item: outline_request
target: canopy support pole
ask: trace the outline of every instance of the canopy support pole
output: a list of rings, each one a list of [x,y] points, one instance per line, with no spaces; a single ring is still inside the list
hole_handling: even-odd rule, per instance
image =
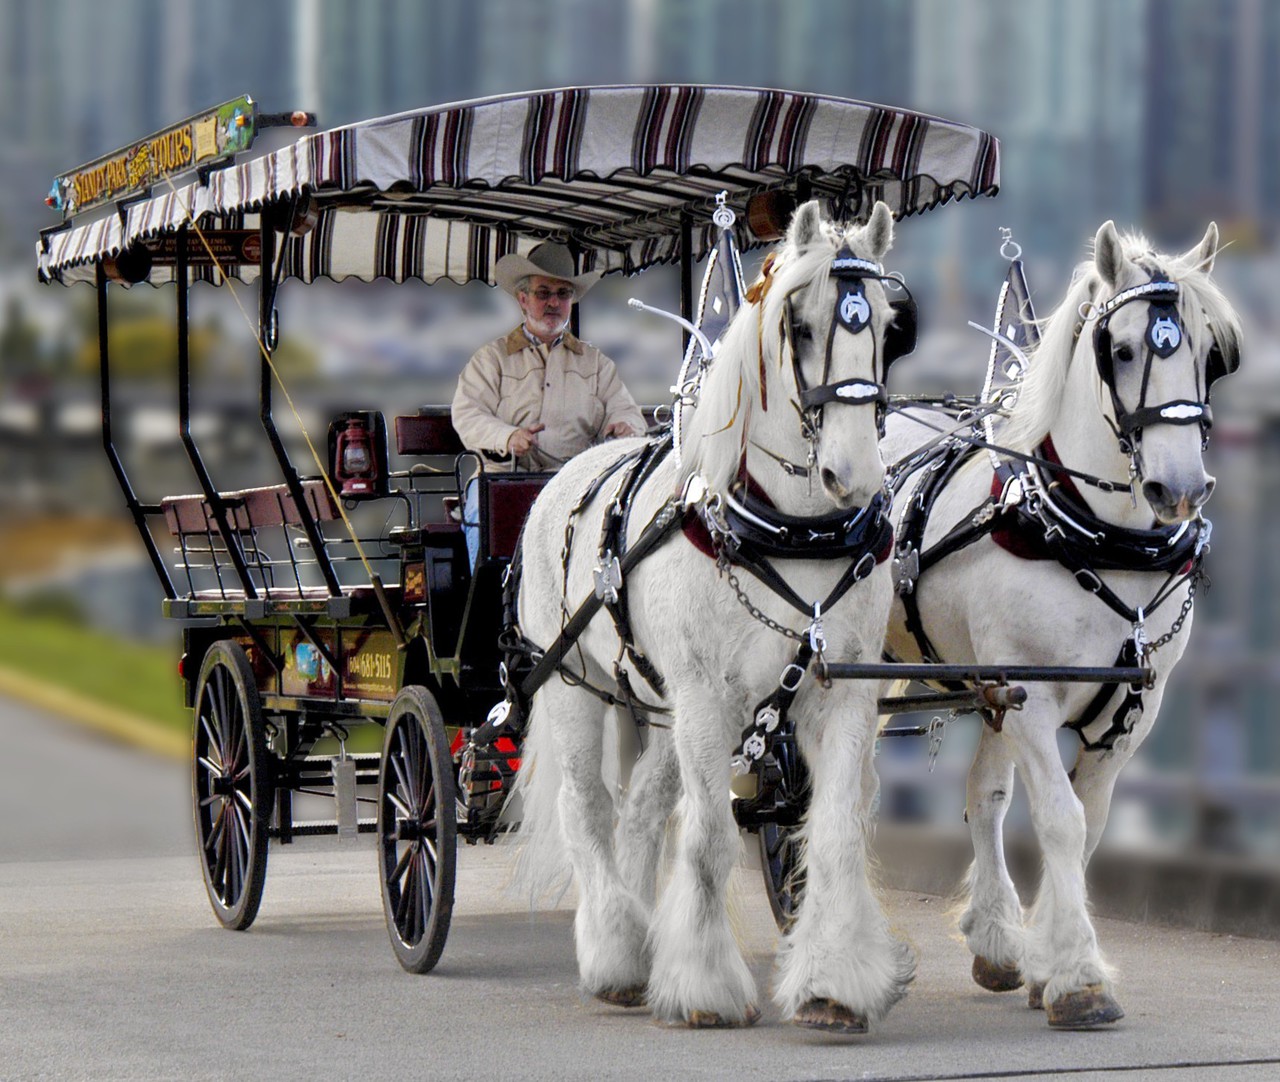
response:
[[[215,486],[191,434],[190,381],[189,298],[190,290],[188,250],[188,226],[184,223],[178,230],[176,236],[175,283],[177,291],[177,341],[179,428],[181,440],[245,594],[246,598],[258,598],[258,593],[253,583],[236,534],[230,528],[225,502]]]
[[[694,302],[692,240],[693,233],[692,216],[687,210],[681,210],[679,219],[680,273],[680,312],[685,321],[691,324],[694,320]],[[690,337],[689,333],[686,329],[682,334],[681,356],[688,353]]]
[[[342,590],[326,547],[325,539],[307,501],[298,473],[291,460],[275,425],[272,410],[272,369],[269,358],[276,348],[276,329],[273,316],[278,283],[275,273],[275,233],[270,216],[264,209],[260,224],[261,245],[259,287],[260,403],[259,416],[295,506],[301,526],[310,546],[330,597],[341,597]],[[291,220],[297,203],[294,198],[287,220]]]
[[[170,575],[145,518],[149,514],[159,514],[163,509],[158,505],[143,505],[137,498],[122,461],[114,444],[111,420],[111,398],[108,323],[108,281],[103,263],[100,259],[96,264],[96,287],[97,291],[102,433],[103,446],[117,482],[124,496],[129,512],[140,535],[149,558],[161,582],[166,599],[176,599],[176,592]]]

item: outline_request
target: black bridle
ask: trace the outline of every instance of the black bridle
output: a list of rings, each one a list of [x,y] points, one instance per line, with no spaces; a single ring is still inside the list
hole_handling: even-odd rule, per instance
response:
[[[789,352],[799,400],[792,402],[800,416],[802,433],[811,446],[807,468],[785,461],[769,452],[789,474],[806,476],[816,458],[816,442],[822,425],[823,409],[828,405],[875,406],[879,434],[884,435],[884,421],[888,397],[885,383],[890,365],[915,350],[918,312],[913,298],[901,278],[886,275],[881,264],[855,256],[847,245],[842,246],[832,261],[829,273],[838,280],[838,293],[825,340],[821,383],[810,388],[803,374],[797,342],[804,332],[792,299],[800,287],[784,298],[781,332]],[[864,286],[867,280],[890,281],[907,293],[905,298],[888,302],[892,314],[884,333],[883,350],[879,359],[873,355],[873,372],[879,379],[868,380],[858,377],[832,382],[830,377],[837,330],[856,335],[870,327],[872,311]],[[873,352],[878,346],[873,337]]]
[[[1200,426],[1203,446],[1207,444],[1213,421],[1209,400],[1211,386],[1217,379],[1238,368],[1238,358],[1233,353],[1229,358],[1215,337],[1206,362],[1202,387],[1198,364],[1196,370],[1198,400],[1174,399],[1155,405],[1147,405],[1146,400],[1155,359],[1168,359],[1182,346],[1185,334],[1178,306],[1182,287],[1156,272],[1148,282],[1120,291],[1094,310],[1093,349],[1098,372],[1110,395],[1115,419],[1111,424],[1123,453],[1136,461],[1139,455],[1142,430],[1157,424]],[[1132,411],[1125,407],[1118,392],[1110,322],[1112,315],[1125,305],[1140,301],[1149,304],[1147,327],[1142,340],[1145,355],[1138,405]]]

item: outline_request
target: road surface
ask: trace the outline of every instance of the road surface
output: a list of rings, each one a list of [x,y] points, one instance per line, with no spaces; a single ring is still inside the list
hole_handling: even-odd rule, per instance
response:
[[[969,982],[968,957],[942,899],[897,891],[886,896],[893,921],[919,952],[918,976],[910,994],[869,1037],[839,1040],[784,1025],[766,998],[762,1023],[750,1030],[689,1032],[658,1027],[644,1014],[584,1000],[577,991],[569,909],[533,914],[503,894],[509,855],[504,847],[461,849],[453,929],[442,960],[432,975],[413,977],[399,969],[386,942],[371,839],[343,848],[335,839],[311,839],[271,853],[263,906],[250,932],[220,930],[209,911],[192,848],[184,766],[110,745],[15,703],[0,700],[0,915],[0,1078],[169,1079],[510,1079],[697,1078],[767,1079],[1078,1078],[1257,1080],[1280,1078],[1280,943],[1098,921],[1100,937],[1124,978],[1119,992],[1129,1017],[1103,1033],[1053,1033],[1018,993],[993,996]],[[738,927],[761,988],[767,988],[776,936],[756,874],[743,870],[734,885]]]

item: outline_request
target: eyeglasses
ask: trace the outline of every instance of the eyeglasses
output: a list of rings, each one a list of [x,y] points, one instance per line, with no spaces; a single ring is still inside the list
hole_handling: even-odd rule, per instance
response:
[[[567,286],[556,290],[552,290],[542,287],[527,294],[533,297],[540,303],[545,304],[553,298],[563,302],[572,300],[575,295],[575,291]]]

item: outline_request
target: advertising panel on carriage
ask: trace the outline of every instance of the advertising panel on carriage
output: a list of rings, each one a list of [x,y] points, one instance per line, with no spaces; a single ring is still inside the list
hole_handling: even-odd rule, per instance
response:
[[[56,178],[46,201],[66,218],[119,199],[144,192],[159,181],[197,167],[216,163],[250,148],[256,135],[257,106],[249,96],[241,96],[168,127],[112,153],[94,160]]]

